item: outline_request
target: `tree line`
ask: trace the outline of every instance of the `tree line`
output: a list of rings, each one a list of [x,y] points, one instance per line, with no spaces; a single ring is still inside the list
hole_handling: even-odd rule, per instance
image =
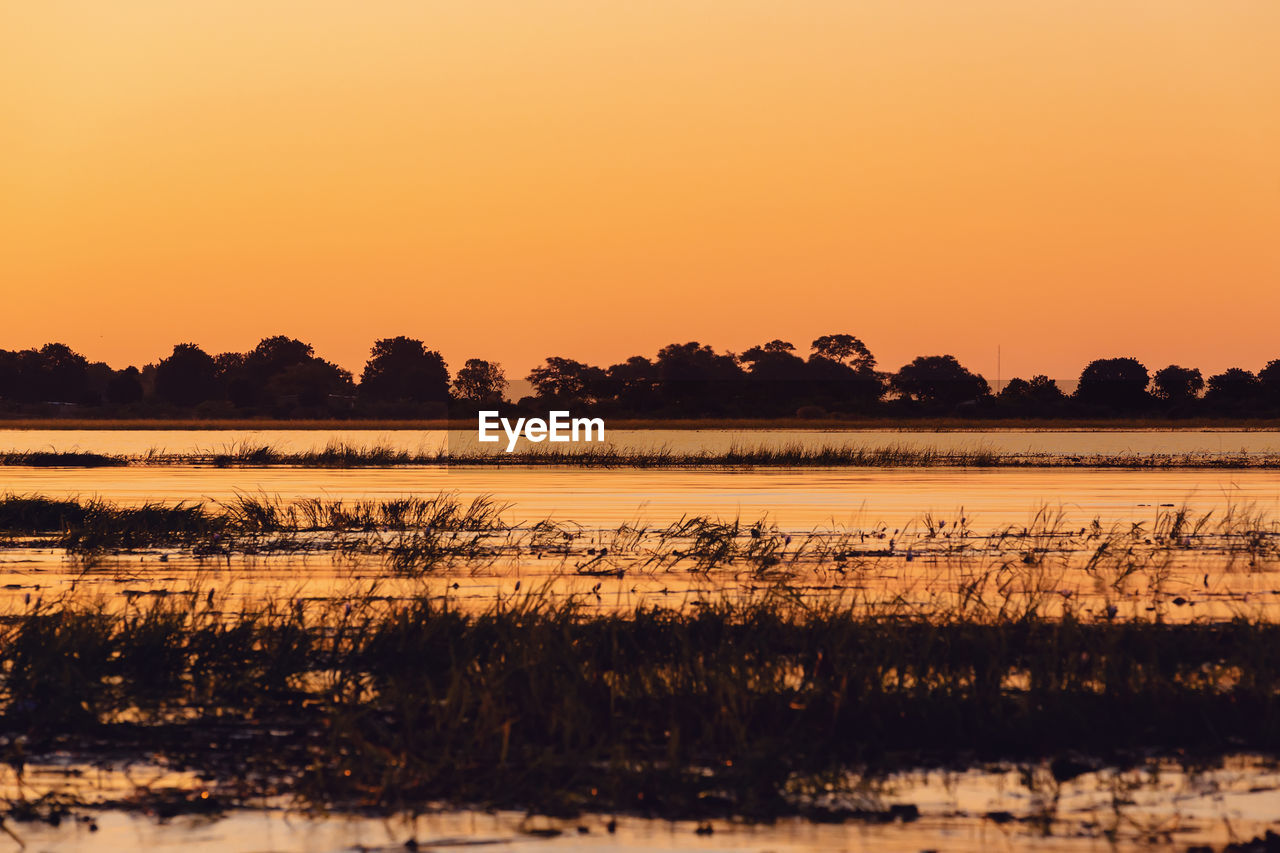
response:
[[[181,343],[155,364],[117,369],[87,359],[61,342],[19,351],[0,350],[0,414],[16,418],[71,408],[109,417],[193,417],[364,418],[468,417],[484,407],[537,413],[554,407],[606,416],[648,418],[908,417],[913,416],[1026,417],[1280,417],[1280,358],[1255,372],[1235,367],[1205,379],[1200,370],[1171,364],[1153,373],[1135,358],[1100,358],[1087,365],[1070,395],[1045,375],[1011,379],[997,390],[951,355],[919,356],[893,373],[880,370],[870,349],[853,334],[830,334],[814,339],[804,355],[790,342],[776,339],[735,354],[695,342],[666,345],[653,357],[635,356],[607,368],[553,355],[526,376],[534,392],[514,402],[507,399],[508,381],[500,364],[475,357],[452,374],[442,356],[419,340],[401,336],[376,341],[359,377],[317,355],[310,344],[284,336],[269,337],[247,352],[208,353],[194,343]]]

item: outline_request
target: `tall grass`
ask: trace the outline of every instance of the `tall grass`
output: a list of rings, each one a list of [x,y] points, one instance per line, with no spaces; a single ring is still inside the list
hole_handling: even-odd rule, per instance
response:
[[[240,443],[215,452],[167,454],[156,451],[134,456],[52,452],[0,454],[0,465],[95,467],[133,465],[210,465],[219,467],[371,468],[405,466],[554,466],[607,468],[718,468],[741,469],[784,467],[871,468],[1099,468],[1122,469],[1279,469],[1280,457],[1274,454],[1222,453],[1142,454],[1133,453],[1073,455],[1046,453],[1011,453],[981,448],[958,450],[903,445],[869,446],[795,444],[781,447],[735,446],[723,451],[676,451],[669,448],[620,448],[605,444],[574,447],[527,446],[516,452],[437,449],[419,453],[383,445],[358,445],[335,441],[318,450],[284,451],[270,445]]]
[[[198,556],[340,546],[354,547],[365,552],[388,550],[378,539],[351,544],[341,540],[300,542],[293,534],[400,531],[413,530],[420,536],[435,536],[462,531],[494,531],[506,529],[501,517],[508,507],[483,495],[464,502],[448,492],[429,498],[414,497],[376,501],[348,501],[311,498],[288,502],[264,495],[241,494],[226,502],[128,505],[93,499],[83,500],[0,494],[0,534],[43,538],[46,543],[89,558],[110,550],[187,546]],[[274,541],[262,539],[265,535],[282,537]]]
[[[0,466],[43,467],[82,467],[87,468],[127,466],[132,460],[121,455],[74,451],[12,451],[0,453]]]
[[[1034,760],[1078,752],[1107,758],[1156,752],[1276,751],[1280,746],[1280,626],[1243,623],[1168,625],[1152,622],[936,619],[801,602],[772,592],[745,602],[710,601],[690,612],[655,607],[604,616],[536,591],[473,614],[431,597],[390,605],[365,599],[275,605],[224,615],[194,596],[115,614],[90,606],[44,606],[9,615],[0,626],[0,726],[29,733],[32,749],[140,751],[206,774],[240,799],[286,792],[312,807],[393,808],[447,802],[568,812],[617,810],[681,817],[735,814],[758,818],[820,811],[814,803],[787,794],[816,781],[839,785],[844,774],[940,763],[961,766],[997,759]]]
[[[1276,431],[1274,418],[1240,417],[1195,417],[1172,420],[1166,417],[1092,418],[979,418],[952,416],[920,417],[883,417],[849,416],[821,418],[609,418],[610,429],[647,430],[743,429],[838,430],[888,430],[906,432],[932,432],[1018,430],[1055,431],[1141,431],[1217,430]],[[28,430],[247,430],[274,429],[305,430],[438,430],[475,428],[474,417],[459,419],[286,419],[265,417],[247,418],[42,418],[20,417],[0,419],[0,428]]]
[[[280,499],[267,495],[243,494],[222,502],[135,505],[18,495],[0,495],[0,535],[11,537],[8,546],[33,540],[85,559],[146,548],[188,549],[196,557],[328,551],[357,558],[377,557],[398,573],[419,574],[450,565],[466,565],[475,570],[504,560],[515,566],[549,557],[548,569],[572,574],[633,576],[672,572],[717,574],[741,580],[774,580],[796,574],[841,590],[846,580],[859,587],[886,572],[906,582],[942,581],[925,592],[958,596],[977,605],[1007,607],[1015,590],[1033,609],[1051,598],[1066,606],[1085,580],[1095,594],[1125,594],[1139,577],[1154,598],[1175,578],[1182,588],[1210,569],[1215,574],[1265,571],[1280,562],[1280,522],[1256,505],[1238,503],[1196,514],[1185,507],[1158,508],[1150,522],[1070,524],[1062,508],[1041,507],[1027,523],[978,532],[962,511],[946,518],[927,513],[892,531],[882,523],[801,531],[785,531],[766,518],[748,521],[691,514],[663,527],[624,523],[615,529],[589,530],[565,520],[516,523],[510,505],[482,495],[468,500],[446,491],[436,495],[379,500]]]

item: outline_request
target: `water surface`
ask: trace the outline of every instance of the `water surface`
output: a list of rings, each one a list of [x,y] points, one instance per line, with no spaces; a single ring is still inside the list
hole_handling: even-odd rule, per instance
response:
[[[1280,512],[1280,473],[1268,470],[978,469],[930,468],[757,469],[748,472],[707,469],[588,469],[549,466],[440,468],[428,467],[341,469],[301,468],[218,468],[195,466],[90,469],[0,467],[0,492],[54,496],[99,497],[122,502],[227,500],[245,492],[281,497],[382,498],[454,492],[465,498],[488,494],[511,504],[513,521],[535,521],[550,517],[593,527],[613,527],[629,521],[667,522],[692,514],[750,520],[766,515],[788,529],[800,530],[826,524],[886,524],[897,527],[926,512],[951,514],[962,509],[981,527],[1023,522],[1042,505],[1060,506],[1086,522],[1096,516],[1105,522],[1151,519],[1161,504],[1187,504],[1195,508],[1245,503]]]
[[[1008,453],[1045,453],[1067,455],[1128,454],[1241,453],[1253,455],[1280,453],[1280,431],[1203,430],[985,430],[957,431],[869,430],[606,430],[606,444],[616,450],[669,450],[676,453],[721,453],[736,447],[880,447],[933,448],[945,452],[987,450]],[[223,452],[238,447],[268,445],[282,452],[307,452],[338,443],[362,447],[386,447],[413,453],[433,453],[439,450],[500,452],[506,445],[478,444],[475,430],[104,430],[0,429],[0,451],[76,451],[136,455],[154,451],[172,454]],[[522,441],[520,449],[531,446]]]

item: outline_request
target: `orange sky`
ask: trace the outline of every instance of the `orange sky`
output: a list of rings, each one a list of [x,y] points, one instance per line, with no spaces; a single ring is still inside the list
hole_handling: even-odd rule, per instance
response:
[[[777,336],[803,345],[821,332],[857,333],[890,369],[920,353],[949,352],[994,379],[996,343],[1003,343],[1004,374],[1074,376],[1091,356],[1135,354],[1153,368],[1175,361],[1214,371],[1236,364],[1255,370],[1280,351],[1280,3],[1270,0],[821,0],[793,3],[752,0],[373,0],[44,0],[0,5],[0,348],[18,348],[57,339],[118,366],[154,360],[180,339],[217,351],[247,348],[268,333],[306,338],[322,354],[358,371],[373,338],[408,333],[440,349],[454,368],[470,356],[496,357],[519,375],[548,353],[606,363],[690,338],[737,351]]]

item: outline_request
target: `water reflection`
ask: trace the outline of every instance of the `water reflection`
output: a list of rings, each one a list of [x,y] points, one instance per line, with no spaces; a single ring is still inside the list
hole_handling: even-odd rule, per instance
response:
[[[991,526],[1023,521],[1042,504],[1061,506],[1082,517],[1113,521],[1153,519],[1161,504],[1186,504],[1203,509],[1227,503],[1255,503],[1262,509],[1280,510],[1280,476],[1271,470],[907,469],[758,469],[747,473],[721,470],[619,469],[606,470],[545,467],[341,469],[246,468],[225,470],[190,465],[158,468],[48,469],[0,467],[0,492],[52,496],[95,496],[122,502],[227,500],[241,493],[262,493],[287,499],[314,496],[349,499],[398,497],[456,490],[464,499],[486,494],[514,504],[519,519],[534,521],[550,517],[594,527],[614,527],[628,521],[668,522],[689,513],[752,520],[766,514],[788,529],[805,530],[823,524],[885,523],[896,527],[925,512],[950,513],[963,508],[978,525]]]
[[[653,450],[665,448],[677,453],[721,453],[735,447],[880,447],[935,448],[944,452],[987,450],[1009,453],[1044,453],[1070,455],[1122,454],[1242,453],[1255,455],[1280,453],[1280,431],[1204,430],[982,430],[960,431],[837,430],[607,430],[607,445],[620,450]],[[214,453],[245,446],[270,446],[282,452],[318,451],[335,442],[364,448],[385,447],[415,453],[432,453],[445,448],[457,451],[495,451],[496,445],[477,443],[475,430],[107,430],[0,429],[0,451],[79,451],[139,456],[153,450],[170,454]]]
[[[1280,775],[1272,764],[1252,756],[1234,756],[1216,767],[1196,769],[1154,759],[1130,769],[1095,768],[1068,779],[1050,765],[998,766],[964,772],[916,771],[873,780],[850,780],[853,793],[839,796],[855,810],[894,810],[895,820],[856,820],[828,825],[787,818],[770,824],[672,822],[608,814],[559,819],[508,812],[451,811],[390,817],[305,815],[288,811],[285,803],[265,803],[261,809],[189,814],[157,821],[154,809],[100,811],[92,804],[131,798],[144,804],[155,791],[193,792],[210,786],[192,776],[145,764],[94,767],[67,762],[31,765],[21,789],[10,776],[0,791],[13,802],[40,791],[58,801],[80,803],[68,818],[57,822],[9,822],[9,827],[27,848],[111,853],[136,850],[231,851],[393,851],[498,845],[503,850],[635,851],[672,849],[791,851],[881,850],[894,851],[946,850],[962,853],[1142,850],[1171,845],[1219,844],[1263,835],[1274,822]]]

